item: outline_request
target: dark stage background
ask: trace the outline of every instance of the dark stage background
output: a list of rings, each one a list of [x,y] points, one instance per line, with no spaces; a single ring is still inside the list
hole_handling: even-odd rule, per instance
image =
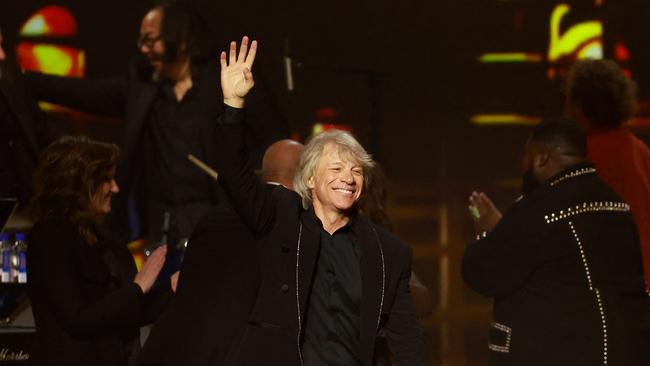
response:
[[[639,84],[641,100],[650,98],[650,35],[645,26],[650,18],[650,2],[630,1],[455,0],[437,1],[410,0],[302,1],[195,1],[224,48],[230,38],[238,40],[245,34],[260,40],[261,50],[256,66],[265,73],[297,137],[306,138],[317,120],[316,111],[327,106],[339,111],[335,122],[348,125],[379,160],[387,171],[390,200],[389,213],[399,234],[414,247],[414,270],[433,292],[435,303],[433,314],[423,320],[431,365],[481,365],[486,363],[490,303],[462,285],[458,271],[462,250],[472,235],[466,199],[472,189],[485,190],[504,210],[518,194],[519,158],[530,125],[540,117],[562,112],[561,76],[564,64],[583,51],[578,51],[553,61],[550,56],[553,12],[565,3],[570,9],[556,26],[560,35],[585,23],[584,32],[595,29],[593,22],[601,24],[601,35],[584,39],[584,52],[600,52],[607,58],[617,58]],[[118,76],[125,70],[128,60],[135,54],[140,20],[150,3],[132,0],[94,1],[83,0],[39,1],[1,1],[0,10],[5,49],[12,54],[23,38],[17,33],[25,21],[42,7],[54,4],[67,8],[78,21],[79,35],[63,41],[86,51],[86,77]],[[60,128],[70,133],[84,133],[98,139],[121,142],[121,126],[119,121],[58,114]],[[287,39],[294,64],[295,91],[287,92],[283,60]],[[634,129],[647,143],[649,134],[644,103]]]

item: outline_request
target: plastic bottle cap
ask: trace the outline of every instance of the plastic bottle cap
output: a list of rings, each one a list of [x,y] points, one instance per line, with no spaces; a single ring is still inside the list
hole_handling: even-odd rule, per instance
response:
[[[9,233],[0,233],[0,241],[4,241],[9,240]]]
[[[15,236],[16,241],[24,241],[25,239],[25,234],[23,233],[16,233]]]

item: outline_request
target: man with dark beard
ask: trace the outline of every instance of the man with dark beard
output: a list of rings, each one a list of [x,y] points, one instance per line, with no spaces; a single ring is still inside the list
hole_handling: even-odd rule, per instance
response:
[[[467,247],[462,261],[462,275],[468,285],[481,294],[494,298],[494,317],[490,333],[490,365],[618,365],[635,366],[648,365],[650,358],[647,346],[650,342],[649,303],[644,285],[638,234],[628,206],[597,175],[593,166],[586,162],[587,144],[583,131],[573,122],[563,119],[549,119],[535,127],[527,144],[524,165],[526,170],[523,196],[503,217],[485,194],[474,192],[469,201],[478,213],[476,223],[478,239]]]

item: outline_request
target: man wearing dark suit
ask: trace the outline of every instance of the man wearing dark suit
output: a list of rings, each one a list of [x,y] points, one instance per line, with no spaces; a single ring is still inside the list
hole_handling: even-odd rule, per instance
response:
[[[570,365],[574,366],[613,365],[638,366],[650,364],[650,335],[649,298],[645,292],[638,234],[628,205],[599,178],[593,166],[586,162],[587,144],[585,134],[574,122],[563,119],[550,119],[535,127],[526,147],[524,189],[523,196],[503,217],[484,194],[474,192],[470,198],[470,204],[478,209],[477,227],[479,234],[477,241],[467,246],[462,263],[462,275],[468,285],[481,294],[494,298],[494,318],[490,332],[490,366],[523,365]]]
[[[242,138],[242,126],[244,98],[253,85],[252,66],[257,46],[255,41],[249,46],[246,36],[237,57],[235,42],[231,43],[228,60],[224,52],[221,56],[221,71],[222,88],[226,110],[221,119],[219,136],[230,136],[218,141],[220,152],[216,167],[220,175],[219,180],[242,219],[258,239],[261,252],[261,285],[243,337],[234,355],[233,364],[241,366],[254,365],[373,365],[375,357],[375,345],[379,332],[384,332],[397,365],[425,365],[421,330],[416,319],[416,313],[409,289],[411,251],[401,240],[357,213],[356,205],[365,184],[364,172],[373,166],[371,158],[350,134],[340,131],[327,132],[316,136],[305,148],[294,183],[295,192],[279,187],[270,193],[255,176],[249,164]]]
[[[154,324],[145,343],[137,364],[150,366],[216,366],[225,365],[229,354],[238,344],[255,301],[260,282],[258,254],[258,247],[252,234],[235,213],[225,205],[223,211],[211,213],[217,219],[199,223],[190,239],[184,255],[175,296],[165,313]]]
[[[38,98],[93,113],[125,118],[125,137],[122,147],[123,152],[117,178],[122,190],[117,197],[112,218],[116,221],[115,228],[130,238],[146,236],[152,244],[160,242],[164,239],[172,246],[189,237],[197,224],[211,209],[223,204],[221,188],[187,161],[188,152],[207,162],[214,162],[216,154],[215,131],[214,121],[224,110],[218,101],[223,99],[219,87],[219,64],[214,58],[214,48],[208,36],[209,30],[197,12],[180,2],[165,2],[149,10],[142,21],[138,45],[144,62],[132,64],[126,77],[100,80],[73,79],[34,74],[27,75]],[[288,135],[286,122],[276,107],[268,91],[261,85],[252,94],[250,106],[246,111],[247,143],[253,148],[262,150],[271,143]],[[166,216],[171,218],[168,231],[161,229]],[[133,231],[125,233],[129,226]]]
[[[7,57],[2,47],[2,34],[0,30],[0,198],[17,198],[19,207],[24,208],[29,200],[32,188],[32,176],[40,151],[52,141],[53,137],[44,114],[40,111],[18,69],[6,59]]]
[[[233,210],[222,210],[219,219],[199,224],[192,236],[184,256],[176,294],[169,309],[162,318],[157,321],[150,333],[138,363],[142,365],[191,366],[213,366],[229,364],[241,341],[250,315],[256,300],[261,281],[260,270],[260,253],[259,246],[252,234]],[[295,172],[304,145],[291,140],[281,140],[270,146],[264,154],[261,174],[270,192],[280,185],[291,189]]]

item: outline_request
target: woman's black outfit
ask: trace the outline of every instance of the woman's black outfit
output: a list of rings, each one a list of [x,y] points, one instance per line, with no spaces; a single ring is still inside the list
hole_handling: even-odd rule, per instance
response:
[[[28,258],[29,290],[36,326],[36,332],[30,359],[32,365],[86,365],[101,366],[132,365],[140,349],[139,327],[153,321],[162,310],[170,298],[169,285],[154,289],[145,295],[138,285],[133,282],[137,270],[133,258],[125,245],[117,240],[107,231],[99,227],[94,228],[98,241],[92,245],[86,242],[68,219],[57,217],[48,217],[36,223],[31,232],[28,242]]]

